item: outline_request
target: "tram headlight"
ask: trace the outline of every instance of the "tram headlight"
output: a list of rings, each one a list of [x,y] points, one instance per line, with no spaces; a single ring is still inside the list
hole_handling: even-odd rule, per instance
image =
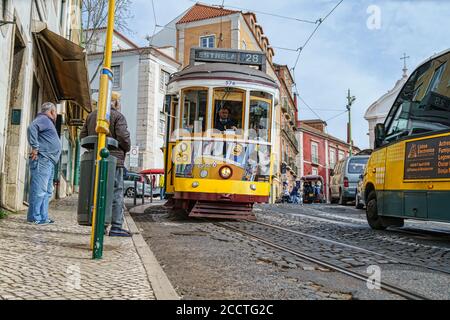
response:
[[[192,184],[193,189],[194,188],[197,188],[199,185],[200,184],[196,181],[195,180]]]
[[[208,171],[206,170],[202,170],[200,173],[200,177],[202,178],[206,178],[208,175]]]
[[[256,187],[257,188],[255,184],[251,184],[250,186],[251,190],[256,191]]]
[[[227,166],[223,166],[225,167],[222,167],[219,171],[220,176],[224,179],[229,179],[232,175],[233,172],[231,168]]]

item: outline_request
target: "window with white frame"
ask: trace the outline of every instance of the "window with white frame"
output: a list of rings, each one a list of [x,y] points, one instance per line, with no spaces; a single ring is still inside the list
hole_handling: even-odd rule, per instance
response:
[[[200,37],[200,47],[207,48],[214,48],[215,46],[215,36],[213,35],[209,35],[211,36],[206,36]]]
[[[122,74],[121,65],[113,65],[112,64],[111,69],[113,73],[113,89],[121,89],[121,78]]]
[[[317,142],[313,142],[312,140],[311,145],[311,159],[312,163],[314,163],[318,164],[319,162],[319,147]]]
[[[336,162],[336,149],[332,148],[330,148],[329,153],[329,162],[330,168],[334,169]]]
[[[160,76],[160,89],[161,91],[165,91],[167,87],[167,83],[168,85],[170,75],[169,72],[167,72],[161,69]]]
[[[343,150],[339,150],[338,153],[338,160],[341,160],[345,158],[345,152]]]
[[[314,167],[313,166],[311,174],[314,175],[318,175],[318,168]]]

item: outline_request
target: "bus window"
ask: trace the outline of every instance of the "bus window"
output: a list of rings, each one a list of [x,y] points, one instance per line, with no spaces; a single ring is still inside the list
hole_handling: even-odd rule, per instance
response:
[[[192,133],[197,132],[201,132],[205,131],[206,126],[207,102],[208,90],[204,89],[187,89],[182,92],[183,101],[183,105],[181,119],[181,128],[187,130]]]
[[[213,113],[214,117],[213,122],[213,128],[222,132],[229,131],[233,131],[235,132],[243,128],[244,120],[244,101],[245,93],[244,91],[232,88],[220,88],[214,90],[214,98]]]
[[[271,99],[271,95],[261,92],[251,92],[250,103],[249,130],[249,138],[253,140],[260,140],[267,141],[270,139]]]
[[[410,77],[400,93],[390,111],[385,123],[386,131],[385,144],[405,136],[449,129],[450,125],[450,63],[448,62],[450,58],[450,52],[425,64],[415,71]]]

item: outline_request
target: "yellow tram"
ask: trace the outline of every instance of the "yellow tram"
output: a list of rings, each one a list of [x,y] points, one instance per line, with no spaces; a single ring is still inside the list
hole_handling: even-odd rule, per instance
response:
[[[175,209],[184,209],[190,216],[199,217],[230,218],[236,219],[253,218],[252,209],[254,203],[268,202],[269,198],[273,167],[272,149],[275,136],[271,133],[275,125],[275,116],[274,107],[278,98],[278,85],[265,71],[266,62],[264,53],[221,49],[192,48],[190,64],[185,69],[171,76],[168,87],[165,105],[168,120],[165,154],[165,190],[171,206]]]

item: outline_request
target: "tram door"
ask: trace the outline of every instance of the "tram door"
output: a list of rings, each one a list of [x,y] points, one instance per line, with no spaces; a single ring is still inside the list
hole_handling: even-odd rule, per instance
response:
[[[178,106],[178,102],[174,96],[167,96],[166,100],[168,103],[167,107],[168,115],[168,122],[167,120],[168,129],[167,131],[168,137],[166,137],[166,146],[168,146],[164,148],[165,160],[165,189],[166,193],[170,194],[174,194],[174,189],[175,167],[172,158],[173,150],[177,142],[171,142],[171,136],[176,127],[176,113]]]

